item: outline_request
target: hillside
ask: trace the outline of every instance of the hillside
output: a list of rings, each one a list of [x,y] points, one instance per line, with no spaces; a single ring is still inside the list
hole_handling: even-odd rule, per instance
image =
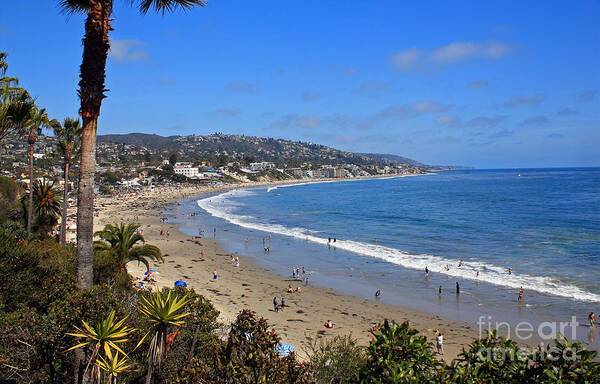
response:
[[[131,134],[109,135],[98,135],[98,143],[112,143],[141,146],[161,151],[176,151],[186,155],[201,158],[208,158],[223,155],[236,159],[249,159],[253,161],[290,162],[316,162],[325,164],[350,163],[359,165],[378,164],[408,164],[414,166],[426,167],[418,161],[395,155],[346,152],[322,145],[305,142],[297,142],[288,140],[237,135],[216,134],[205,136],[174,136],[164,137],[156,134],[132,133]]]

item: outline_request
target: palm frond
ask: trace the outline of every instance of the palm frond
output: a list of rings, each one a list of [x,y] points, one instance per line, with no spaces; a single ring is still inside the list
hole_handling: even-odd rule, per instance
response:
[[[141,0],[138,5],[139,11],[143,14],[147,14],[151,9],[158,13],[162,13],[162,14],[174,12],[178,9],[187,10],[195,6],[206,6],[208,2],[207,0]]]

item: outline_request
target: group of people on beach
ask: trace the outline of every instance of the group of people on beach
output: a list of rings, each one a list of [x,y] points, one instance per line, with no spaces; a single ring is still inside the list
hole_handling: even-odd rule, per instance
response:
[[[277,300],[277,297],[275,297],[274,296],[273,301],[274,312],[279,312],[280,310],[283,311],[283,310],[286,306],[285,299],[282,297],[280,301]]]
[[[292,269],[292,279],[297,280],[299,280],[305,283],[305,285],[309,285],[309,274],[306,272],[305,267],[297,267],[293,266]]]

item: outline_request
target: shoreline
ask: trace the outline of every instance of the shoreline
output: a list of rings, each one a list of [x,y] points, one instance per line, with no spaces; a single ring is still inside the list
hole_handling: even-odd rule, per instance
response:
[[[367,345],[370,340],[368,330],[373,322],[378,323],[386,319],[395,320],[400,323],[408,319],[412,327],[417,328],[433,342],[436,330],[441,330],[445,336],[445,352],[442,358],[448,362],[456,357],[462,348],[478,338],[477,332],[467,323],[444,318],[435,314],[340,293],[329,288],[302,285],[302,293],[287,293],[288,283],[295,287],[301,284],[257,265],[252,258],[240,255],[240,267],[233,266],[229,255],[224,252],[218,239],[184,235],[179,229],[180,224],[160,222],[160,216],[169,205],[180,206],[183,199],[224,192],[233,189],[270,185],[291,184],[292,180],[278,183],[258,183],[222,186],[217,187],[175,188],[159,192],[113,198],[98,198],[98,205],[102,207],[95,221],[95,231],[108,223],[139,221],[147,243],[159,246],[165,258],[165,263],[151,265],[159,273],[155,278],[157,287],[172,286],[176,280],[184,280],[192,288],[209,299],[220,313],[219,320],[226,325],[232,322],[241,309],[250,309],[265,317],[284,341],[292,344],[302,359],[309,337],[351,334],[362,345]],[[283,311],[277,313],[273,311],[272,297],[285,297],[287,306]],[[127,270],[135,277],[140,277],[144,270],[143,265],[130,263]],[[322,324],[329,319],[336,325],[333,329],[326,329]],[[212,277],[214,267],[220,275],[215,282]],[[170,236],[161,236],[161,231],[169,231]],[[204,250],[204,261],[200,255]]]

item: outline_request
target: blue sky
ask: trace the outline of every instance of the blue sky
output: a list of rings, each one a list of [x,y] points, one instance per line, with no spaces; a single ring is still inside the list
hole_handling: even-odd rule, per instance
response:
[[[169,15],[141,15],[124,0],[115,0],[111,53],[107,68],[108,98],[103,102],[99,134],[141,132],[174,135],[232,133],[309,141],[358,152],[394,153],[432,164],[461,164],[483,168],[567,166],[600,166],[600,54],[599,1],[558,2],[488,1],[474,2],[368,1],[276,1],[212,0],[207,7]],[[78,109],[77,86],[84,17],[61,15],[55,0],[4,1],[0,13],[0,50],[8,52],[9,74],[17,76],[55,118],[76,115]]]

